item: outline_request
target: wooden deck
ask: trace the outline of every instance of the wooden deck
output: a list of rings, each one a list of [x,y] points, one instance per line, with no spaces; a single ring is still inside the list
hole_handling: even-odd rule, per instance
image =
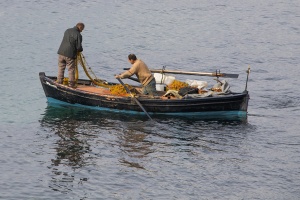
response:
[[[100,87],[91,86],[87,85],[77,85],[76,91],[77,90],[79,90],[87,92],[92,93],[99,95],[109,95],[117,97],[122,97],[129,96],[129,94],[121,95],[116,95],[112,94],[108,88]],[[174,99],[179,99],[171,96],[167,97],[162,96],[166,93],[163,91],[157,91],[157,95],[159,95],[154,98],[157,99],[167,100]],[[138,94],[137,97],[140,98],[149,98],[149,96],[147,95]],[[138,88],[139,90],[142,88]]]
[[[112,95],[109,89],[108,88],[98,87],[92,86],[82,85],[78,85],[76,89],[81,90],[86,92],[95,93],[101,95]]]

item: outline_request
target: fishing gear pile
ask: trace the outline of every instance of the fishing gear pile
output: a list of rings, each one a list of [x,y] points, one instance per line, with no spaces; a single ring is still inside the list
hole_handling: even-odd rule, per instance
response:
[[[174,90],[178,91],[182,88],[189,86],[188,83],[182,82],[178,80],[174,80],[171,84],[167,85],[167,90]]]
[[[129,95],[126,90],[124,86],[120,84],[117,84],[112,86],[108,89],[110,90],[111,94],[121,96],[129,96]],[[132,88],[133,87],[127,84],[126,85],[129,89],[130,91]]]

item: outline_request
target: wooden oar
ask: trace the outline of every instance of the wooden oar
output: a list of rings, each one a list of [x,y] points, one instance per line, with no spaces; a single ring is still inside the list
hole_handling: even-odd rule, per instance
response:
[[[137,78],[132,77],[128,77],[128,79],[141,83],[140,82]]]
[[[170,70],[154,69],[149,70],[153,73],[163,73],[180,74],[189,75],[206,76],[219,77],[234,78],[238,78],[239,74],[233,74],[223,73],[217,72],[217,71],[212,73],[204,72],[192,72],[186,71]],[[122,68],[125,70],[129,70],[129,68]]]
[[[239,74],[234,74],[220,73],[216,72],[212,73],[202,72],[191,72],[185,71],[169,70],[150,70],[151,72],[156,73],[163,73],[180,74],[189,75],[206,76],[221,77],[234,78],[238,78]]]
[[[152,119],[145,109],[142,105],[134,96],[128,88],[123,82],[120,78],[116,78],[124,87],[127,93],[131,95],[131,96],[140,107],[145,113],[148,117],[151,121]]]

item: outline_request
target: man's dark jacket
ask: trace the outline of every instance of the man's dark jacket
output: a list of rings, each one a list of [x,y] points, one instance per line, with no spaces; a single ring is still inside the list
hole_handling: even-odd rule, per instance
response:
[[[60,55],[67,56],[65,57],[74,58],[75,60],[78,50],[79,52],[83,51],[82,44],[82,36],[80,33],[79,29],[75,26],[75,27],[67,29],[64,34],[64,36],[58,51],[57,53]]]

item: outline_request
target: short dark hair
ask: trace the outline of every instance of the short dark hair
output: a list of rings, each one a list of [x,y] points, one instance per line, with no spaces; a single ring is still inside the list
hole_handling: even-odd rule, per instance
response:
[[[76,24],[76,27],[81,28],[83,30],[85,27],[84,23],[79,22],[79,23]]]
[[[137,58],[135,54],[129,54],[128,57],[129,60],[137,60]]]

